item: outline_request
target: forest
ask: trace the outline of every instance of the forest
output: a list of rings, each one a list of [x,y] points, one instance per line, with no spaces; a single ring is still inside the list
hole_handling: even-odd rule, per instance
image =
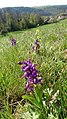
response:
[[[6,34],[8,32],[13,31],[17,31],[25,29],[37,27],[37,26],[46,24],[51,23],[57,22],[58,21],[57,18],[61,13],[65,14],[65,12],[67,17],[67,5],[63,5],[61,6],[52,6],[44,7],[46,6],[33,8],[25,7],[14,7],[10,8],[12,7],[4,8],[0,9],[0,34]]]

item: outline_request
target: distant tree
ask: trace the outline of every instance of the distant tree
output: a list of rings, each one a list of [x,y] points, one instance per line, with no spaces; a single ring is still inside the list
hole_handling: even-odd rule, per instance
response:
[[[30,17],[30,23],[34,25],[32,26],[36,26],[39,25],[37,24],[42,25],[44,22],[40,15],[36,14],[31,14]]]

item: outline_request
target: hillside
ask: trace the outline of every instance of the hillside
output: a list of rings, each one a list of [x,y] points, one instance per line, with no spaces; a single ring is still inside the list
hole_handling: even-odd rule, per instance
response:
[[[50,6],[34,7],[29,8],[31,7],[9,7],[0,9],[0,34],[4,34],[8,32],[15,31],[17,31],[25,29],[37,27],[39,24],[39,26],[42,25],[50,23],[54,23],[59,21],[60,20],[67,18],[67,5],[63,5],[59,6]],[[62,16],[59,16],[60,15]]]
[[[0,119],[67,119],[67,19],[61,21],[54,24],[51,24],[40,26],[36,28],[23,30],[23,31],[10,32],[5,36],[0,36],[0,85]],[[36,36],[38,39],[38,50],[37,52],[32,49],[33,44],[34,45],[36,46]],[[28,92],[28,88],[30,86],[30,87],[35,86],[33,87],[34,91]],[[17,42],[13,44],[12,45],[11,39],[10,41],[11,38],[15,40]],[[26,61],[30,58],[32,63]],[[20,67],[18,63],[19,62],[23,62]],[[42,85],[41,82],[34,82],[36,81],[44,81]],[[27,77],[21,77],[24,76],[29,76],[29,78]],[[33,75],[35,80],[33,82]],[[27,86],[28,83],[30,85],[28,86]],[[24,66],[23,68],[23,64],[24,62]],[[31,64],[28,66],[26,65]],[[39,79],[43,78],[42,79],[42,80]],[[37,67],[36,65],[37,62]]]
[[[52,15],[56,15],[61,13],[65,13],[66,12],[67,14],[67,5],[57,5],[53,6],[48,6],[36,7],[37,9],[45,11],[46,13],[50,13]]]
[[[67,12],[67,5],[57,5],[55,6],[49,6],[35,7],[9,7],[0,9],[0,16],[3,12],[3,14],[8,12],[9,13],[14,14],[14,15],[18,14],[22,15],[23,14],[32,13],[44,15],[46,16],[55,15],[59,13],[62,13]]]

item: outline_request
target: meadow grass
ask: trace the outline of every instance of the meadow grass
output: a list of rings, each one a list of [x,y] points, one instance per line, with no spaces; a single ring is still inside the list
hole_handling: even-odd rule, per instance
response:
[[[59,94],[57,100],[57,102],[53,104],[51,109],[48,110],[46,107],[46,111],[50,115],[42,117],[42,119],[46,118],[45,119],[66,119],[67,117],[66,118],[67,112],[66,114],[67,104],[67,72],[67,50],[66,52],[67,46],[67,19],[66,19],[62,21],[61,22],[47,25],[40,26],[36,28],[30,29],[29,29],[22,31],[7,33],[6,36],[0,36],[0,119],[23,119],[34,119],[33,115],[32,117],[31,117],[28,111],[32,110],[31,109],[29,106],[29,102],[26,101],[22,99],[22,94],[23,96],[26,92],[25,86],[26,82],[26,80],[22,78],[23,73],[20,68],[18,64],[18,61],[24,61],[28,59],[28,50],[30,50],[30,57],[32,62],[35,63],[36,63],[36,53],[32,51],[32,44],[34,43],[35,39],[35,34],[37,29],[39,30],[38,37],[38,39],[40,44],[40,48],[38,56],[38,69],[44,81],[44,86],[43,86],[45,90],[49,89],[50,90],[48,91],[53,90],[50,97],[49,95],[47,96],[46,97],[46,103],[48,107],[47,101],[48,103],[49,101],[51,96],[53,95],[59,90]],[[14,46],[11,45],[10,38],[11,36],[16,39],[16,45]],[[24,115],[25,111],[26,112],[28,116],[26,118]],[[52,118],[51,117],[51,114],[53,114],[54,112],[54,114]],[[21,100],[23,100],[22,103],[21,102],[20,104]],[[26,104],[27,104],[27,106],[23,105]],[[28,109],[27,107],[28,105]],[[49,112],[50,110],[50,114]]]

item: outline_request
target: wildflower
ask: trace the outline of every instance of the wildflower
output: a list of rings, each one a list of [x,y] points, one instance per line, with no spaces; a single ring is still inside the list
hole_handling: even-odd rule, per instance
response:
[[[11,40],[10,38],[12,46],[16,45],[16,40],[12,38]]]
[[[35,35],[37,39],[38,37],[39,30],[37,29]]]
[[[36,39],[36,42],[35,40],[33,47],[32,45],[32,50],[36,52],[37,53],[38,53],[40,46],[38,39]]]
[[[36,64],[32,64],[32,63],[29,58],[27,61],[23,62],[18,62],[19,66],[20,64],[23,72],[24,72],[24,76],[23,74],[22,78],[26,78],[27,82],[26,87],[27,91],[33,91],[34,89],[34,84],[37,85],[38,83],[43,84],[42,76],[41,78],[40,75],[38,71],[35,67],[36,67]]]
[[[59,94],[59,90],[57,90],[57,92],[53,95],[52,96],[52,101],[51,99],[50,103],[51,105],[54,101],[55,103]]]
[[[43,100],[43,105],[46,106],[45,100],[44,102]]]

